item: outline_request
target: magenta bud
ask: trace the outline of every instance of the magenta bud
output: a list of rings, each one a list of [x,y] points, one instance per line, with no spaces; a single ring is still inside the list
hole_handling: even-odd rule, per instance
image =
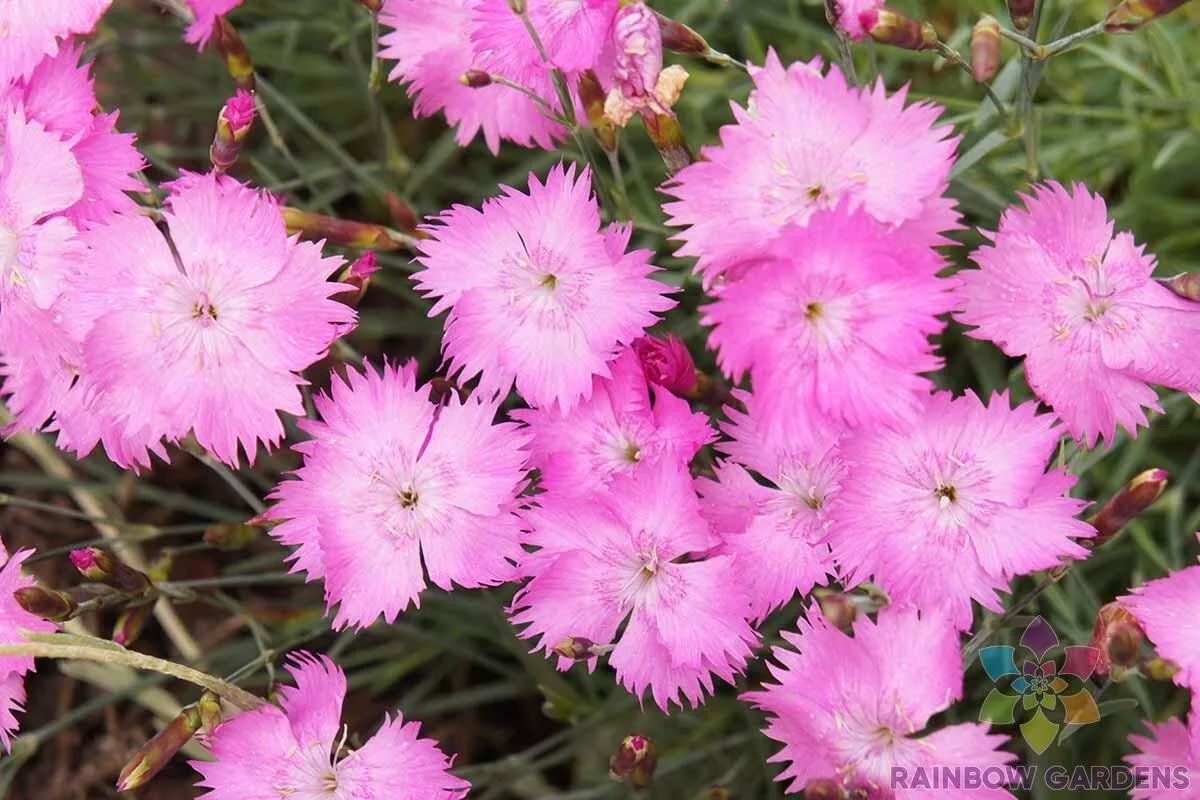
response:
[[[1125,0],[1109,11],[1105,19],[1105,30],[1109,33],[1133,32],[1145,24],[1163,16],[1186,4],[1190,0]]]
[[[639,358],[647,380],[677,395],[683,395],[692,391],[696,385],[696,367],[688,350],[681,340],[673,334],[668,334],[665,339],[652,336],[645,336],[635,341],[632,346]]]
[[[653,743],[645,736],[635,734],[626,737],[619,748],[610,759],[610,776],[615,780],[628,780],[634,788],[643,789],[649,785],[656,767],[657,759]]]
[[[199,712],[194,705],[186,707],[161,731],[139,749],[127,763],[120,773],[117,784],[117,790],[123,792],[143,786],[167,765],[171,759],[193,736],[200,727],[201,721]]]
[[[243,142],[247,136],[255,120],[255,101],[252,93],[240,88],[233,98],[228,99],[218,116],[217,127],[210,150],[210,159],[215,170],[224,171],[232,167],[239,157]]]
[[[1089,521],[1097,529],[1097,534],[1089,543],[1089,547],[1099,547],[1112,539],[1125,525],[1156,502],[1166,488],[1169,476],[1165,469],[1155,468],[1143,472],[1136,476],[1117,492]]]
[[[862,11],[859,19],[862,26],[875,41],[903,49],[914,50],[927,50],[936,48],[938,41],[937,33],[931,23],[915,21],[887,7]]]
[[[152,613],[153,607],[152,603],[145,603],[129,607],[122,612],[114,626],[112,640],[116,644],[126,647],[131,646],[140,636],[144,629],[145,625]]]
[[[1023,32],[1027,30],[1031,26],[1036,8],[1037,0],[1007,0],[1007,8],[1014,27]]]
[[[990,82],[998,72],[1000,60],[1000,23],[994,18],[986,15],[973,28],[970,44],[972,74],[976,81],[983,83]]]
[[[72,617],[77,611],[79,607],[78,602],[67,593],[35,586],[19,588],[12,594],[20,607],[30,613],[45,619],[58,622],[64,621]]]
[[[460,83],[471,88],[482,88],[491,85],[493,82],[492,76],[487,72],[479,69],[469,69],[459,77]]]
[[[103,583],[129,595],[140,595],[150,589],[151,583],[147,575],[128,566],[105,551],[95,547],[87,547],[74,550],[70,554],[70,560],[83,577],[90,581]]]

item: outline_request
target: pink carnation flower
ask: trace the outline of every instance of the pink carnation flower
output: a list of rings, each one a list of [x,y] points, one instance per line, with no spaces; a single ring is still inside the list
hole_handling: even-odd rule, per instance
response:
[[[568,71],[578,72],[595,67],[612,27],[621,0],[527,0],[527,14],[547,53],[550,65]],[[503,75],[520,74],[531,66],[541,66],[545,64],[533,40],[519,16],[513,12],[508,0],[474,0],[474,20],[472,37],[478,53],[491,53],[495,70]]]
[[[626,252],[632,228],[617,224],[602,228],[597,202],[591,192],[591,173],[558,166],[551,170],[544,185],[531,173],[528,195],[504,186],[502,196],[485,201],[481,211],[457,204],[424,229],[432,236],[420,242],[422,270],[413,276],[419,290],[437,299],[430,316],[449,310],[442,350],[464,383],[479,375],[478,391],[485,394],[506,393],[514,386],[529,404],[538,407],[558,403],[565,412],[590,395],[594,376],[610,377],[608,362],[658,320],[654,314],[672,308],[668,287],[650,277],[657,269],[650,264],[648,250]]]
[[[661,459],[684,471],[697,450],[714,437],[705,414],[693,413],[687,403],[658,387],[652,394],[636,354],[627,349],[611,364],[612,378],[595,378],[590,398],[566,414],[555,407],[513,411],[512,416],[528,425],[531,433],[532,465],[541,470],[541,485],[547,490],[577,496],[603,489],[618,475],[638,474]]]
[[[469,69],[489,70],[492,59],[488,53],[475,53],[471,42],[472,16],[470,5],[462,0],[386,0],[380,14],[380,23],[391,29],[380,38],[381,57],[398,61],[389,74],[390,80],[408,84],[410,96],[414,97],[414,114],[419,117],[429,117],[443,110],[449,124],[457,126],[456,140],[464,147],[481,131],[489,149],[496,154],[502,139],[522,145],[552,149],[565,132],[562,126],[547,116],[536,102],[519,91],[502,85],[473,88],[463,84],[460,79]],[[549,71],[541,66],[501,75],[534,92],[553,106],[558,106]]]
[[[208,744],[216,761],[193,761],[188,763],[203,777],[198,786],[209,790],[200,796],[206,800],[277,800],[283,796],[292,800],[458,800],[465,797],[470,783],[449,773],[452,762],[431,739],[419,738],[419,723],[405,723],[401,715],[385,716],[383,725],[358,750],[348,750],[340,716],[347,689],[345,673],[328,659],[301,652],[290,656],[288,670],[297,685],[278,688],[279,706],[267,705],[235,715],[214,729]]]
[[[775,237],[785,225],[806,225],[816,212],[844,203],[895,229],[894,237],[925,246],[947,243],[939,234],[958,227],[954,203],[944,195],[958,140],[949,125],[934,128],[942,108],[923,102],[905,106],[906,90],[888,96],[881,82],[870,90],[851,87],[835,65],[824,72],[820,58],[784,68],[772,50],[763,68],[751,68],[755,86],[746,109],[734,107],[737,124],[721,128],[721,145],[703,148],[702,159],[678,173],[666,190],[679,200],[663,205],[672,225],[690,227],[676,237],[684,242],[678,254],[698,257],[697,271],[709,281]]]
[[[828,508],[838,492],[844,470],[836,448],[838,431],[789,414],[771,418],[757,397],[738,392],[738,398],[748,407],[748,414],[725,408],[732,422],[723,429],[733,440],[716,446],[732,457],[715,465],[716,480],[700,479],[695,483],[703,499],[703,513],[723,541],[715,553],[731,556],[737,585],[744,587],[750,596],[752,618],[759,619],[788,602],[796,593],[805,594],[837,572],[826,539],[829,525]],[[751,471],[770,482],[767,486],[757,481]]]
[[[1171,573],[1166,577],[1148,582],[1131,590],[1131,594],[1120,599],[1121,605],[1135,616],[1160,656],[1176,663],[1182,669],[1175,677],[1176,682],[1200,693],[1200,631],[1195,623],[1195,615],[1200,603],[1200,564]]]
[[[696,387],[697,377],[695,364],[685,344],[675,334],[669,334],[664,338],[645,336],[635,341],[632,346],[641,362],[646,378],[651,383],[678,395],[688,394]]]
[[[1128,740],[1139,752],[1126,756],[1126,761],[1147,778],[1141,785],[1130,790],[1133,800],[1200,800],[1200,782],[1196,781],[1200,773],[1200,748],[1194,728],[1197,711],[1194,701],[1191,715],[1193,720],[1188,727],[1180,719],[1172,718],[1160,724],[1146,723],[1150,736],[1131,735]]]
[[[253,462],[259,441],[273,447],[284,434],[278,411],[303,416],[300,372],[323,356],[339,329],[353,319],[353,311],[329,298],[345,287],[326,281],[341,260],[322,258],[319,245],[288,238],[280,209],[273,199],[227,178],[194,175],[177,185],[164,215],[175,251],[151,220],[119,214],[85,235],[93,255],[80,284],[73,317],[89,324],[84,339],[84,379],[77,388],[81,401],[72,413],[59,413],[60,443],[84,454],[101,438],[111,458],[123,467],[150,462],[146,449],[162,438],[177,442],[191,431],[200,445],[226,464],[237,464],[239,445]]]
[[[17,590],[35,585],[34,581],[21,573],[21,564],[33,554],[33,550],[20,550],[11,557],[0,542],[0,560],[5,562],[0,570],[0,643],[19,643],[25,640],[24,633],[49,633],[57,629],[54,624],[34,615],[20,607],[12,594]],[[35,669],[33,657],[5,656],[0,658],[0,741],[6,751],[10,748],[12,738],[19,726],[15,714],[23,709],[25,698],[24,676]]]
[[[40,0],[10,0],[0,4],[0,29],[3,33],[3,45],[0,49],[0,88],[12,81],[27,77],[44,57],[54,57],[59,51],[60,41],[71,36],[90,33],[111,4],[113,0],[55,0],[51,3]]]
[[[730,683],[746,662],[756,638],[746,621],[748,610],[746,594],[734,578],[729,557],[683,558],[688,554],[701,554],[719,543],[700,516],[688,472],[661,460],[637,475],[616,477],[607,491],[583,500],[549,493],[540,497],[543,504],[527,513],[528,544],[539,549],[525,556],[520,568],[531,580],[515,595],[512,621],[523,628],[522,637],[537,638],[537,647],[549,653],[564,640],[580,637],[602,645],[615,641],[609,660],[620,683],[640,698],[648,687],[656,704],[666,713],[671,703],[698,706],[713,689],[713,674]],[[568,669],[572,660],[560,655],[558,669]],[[618,630],[628,620],[618,640]]]
[[[911,417],[935,385],[920,374],[937,370],[942,364],[928,338],[944,328],[937,315],[953,310],[953,281],[936,278],[941,260],[931,248],[891,235],[885,227],[861,210],[850,214],[837,210],[815,214],[807,227],[788,227],[770,244],[756,248],[759,258],[746,277],[714,288],[715,302],[704,308],[703,322],[714,327],[709,339],[724,372],[739,382],[748,370],[759,401],[802,411],[808,417],[833,417],[851,426]]]
[[[512,423],[493,424],[497,405],[472,399],[462,403],[452,391],[443,406],[431,401],[429,385],[416,386],[415,364],[362,373],[351,370],[345,380],[334,378],[329,395],[319,395],[314,401],[323,421],[302,420],[299,425],[314,438],[295,447],[306,457],[294,480],[280,483],[273,495],[280,502],[269,511],[272,518],[286,520],[271,531],[284,544],[296,546],[294,571],[307,571],[309,579],[324,578],[327,605],[339,604],[335,625],[369,626],[381,613],[389,623],[418,598],[426,578],[447,592],[456,584],[470,588],[497,584],[516,577],[512,564],[521,554],[519,518],[513,513],[526,479],[526,436]]]
[[[1001,610],[995,591],[1005,589],[1013,577],[1057,566],[1063,558],[1083,558],[1087,552],[1073,540],[1094,536],[1095,529],[1074,517],[1088,503],[1065,495],[1076,480],[1063,469],[1045,470],[1060,440],[1052,415],[1036,415],[1036,402],[1011,408],[1006,394],[995,395],[987,407],[972,393],[953,399],[946,392],[932,396],[920,418],[888,428],[859,429],[841,444],[841,454],[847,470],[831,514],[830,539],[836,559],[851,584],[873,579],[897,602],[909,602],[924,610],[942,610],[960,631],[971,626],[973,600],[997,612]]]
[[[661,25],[654,12],[643,1],[622,4],[616,15],[612,31],[597,65],[597,74],[603,86],[608,89],[605,105],[605,116],[618,126],[624,126],[635,113],[653,116],[670,114],[688,77],[687,71],[677,64],[664,69]]]
[[[812,781],[830,781],[847,789],[867,790],[864,796],[902,800],[926,800],[932,793],[927,789],[892,788],[892,768],[977,767],[980,771],[1009,764],[1017,757],[1000,749],[1007,737],[989,734],[987,725],[970,723],[952,725],[921,735],[931,718],[963,696],[963,671],[957,632],[936,615],[919,616],[912,608],[890,608],[879,614],[877,623],[864,616],[856,622],[852,638],[815,613],[815,622],[800,619],[799,632],[782,634],[795,649],[776,647],[770,670],[776,682],[744,696],[747,701],[771,715],[765,734],[785,746],[771,761],[791,762],[777,779],[791,782],[787,791],[797,793]],[[954,790],[953,797],[980,800],[1013,798],[1009,791],[983,788]]]
[[[1192,354],[1200,350],[1200,308],[1151,279],[1156,263],[1128,233],[1114,234],[1103,199],[1077,184],[1071,193],[1057,183],[1040,186],[1025,201],[1025,209],[1009,208],[991,242],[972,254],[979,271],[962,271],[960,321],[977,327],[971,335],[995,342],[1008,356],[1025,356],[1026,376],[1035,393],[1055,410],[1073,436],[1092,447],[1102,436],[1111,442],[1118,424],[1135,436],[1138,427],[1148,424],[1143,408],[1161,411],[1152,383],[1192,393],[1200,391],[1200,363]]]
[[[197,45],[199,49],[203,49],[213,34],[218,18],[228,13],[242,4],[243,0],[186,0],[195,15],[195,20],[188,28],[185,34],[186,41]]]

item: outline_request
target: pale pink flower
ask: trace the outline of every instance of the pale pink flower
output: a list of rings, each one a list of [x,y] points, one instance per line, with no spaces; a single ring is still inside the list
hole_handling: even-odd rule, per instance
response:
[[[272,518],[285,521],[270,532],[283,543],[296,546],[294,571],[307,571],[309,579],[324,578],[327,606],[339,605],[334,625],[367,627],[381,614],[390,623],[412,603],[418,605],[427,580],[448,592],[455,584],[469,588],[498,584],[517,577],[512,564],[521,554],[517,497],[526,484],[526,435],[513,423],[493,424],[497,405],[472,398],[462,403],[452,391],[441,406],[430,400],[430,385],[416,386],[415,363],[402,368],[386,365],[382,372],[350,370],[345,380],[334,378],[329,395],[318,395],[314,403],[323,420],[299,423],[314,438],[295,446],[306,457],[294,480],[281,482],[272,495],[279,501],[269,512]]]
[[[163,438],[176,442],[192,431],[198,443],[221,461],[236,465],[240,446],[252,463],[259,442],[274,447],[285,433],[278,411],[303,416],[300,372],[324,356],[340,327],[353,320],[353,311],[329,298],[345,287],[327,280],[341,260],[321,258],[320,246],[288,237],[278,204],[271,198],[226,177],[193,175],[173,188],[164,217],[175,251],[150,219],[120,214],[86,232],[91,255],[74,300],[76,325],[87,320],[80,394],[95,393],[76,411],[106,421],[99,432],[92,421],[60,413],[61,443],[85,454],[102,438],[112,459],[123,466],[149,463],[143,446]],[[110,438],[136,444],[132,459],[124,446],[108,447]]]
[[[696,452],[715,435],[705,415],[692,412],[687,402],[656,386],[652,395],[637,356],[627,348],[610,366],[612,378],[595,378],[591,396],[566,414],[554,407],[513,411],[512,416],[528,425],[531,433],[532,466],[539,468],[544,489],[570,495],[586,495],[604,488],[617,476],[639,473],[662,459],[683,471]]]
[[[1144,409],[1161,410],[1151,383],[1191,393],[1200,392],[1200,361],[1192,355],[1200,349],[1200,305],[1181,298],[1151,278],[1156,262],[1127,232],[1114,235],[1104,200],[1077,183],[1071,192],[1055,182],[1036,187],[1024,201],[1025,208],[1010,207],[1001,220],[999,230],[971,257],[981,269],[960,272],[962,283],[959,320],[977,328],[970,335],[995,342],[1009,356],[1025,356],[1026,377],[1035,394],[1052,407],[1075,438],[1092,446],[1102,437],[1111,443],[1118,425],[1135,436],[1139,426],[1148,425]]]
[[[188,28],[185,34],[186,41],[197,45],[199,49],[203,49],[207,44],[214,31],[218,18],[228,13],[242,4],[243,0],[186,0],[195,15],[195,20]]]
[[[942,109],[925,101],[906,106],[906,89],[888,96],[881,81],[870,89],[854,89],[834,65],[825,70],[820,58],[784,67],[772,50],[763,68],[751,68],[755,87],[746,110],[734,105],[736,124],[721,128],[721,145],[703,148],[701,160],[679,172],[665,190],[679,199],[663,205],[672,225],[689,227],[676,237],[684,242],[678,254],[698,257],[697,271],[710,282],[731,264],[744,260],[788,224],[805,226],[816,212],[846,203],[851,210],[861,207],[868,215],[894,229],[895,238],[926,246],[948,243],[940,234],[958,227],[953,201],[944,196],[958,140],[949,125],[934,127]]]
[[[995,394],[987,407],[970,392],[955,399],[945,392],[932,396],[920,417],[895,426],[856,430],[839,447],[847,470],[831,510],[830,540],[836,559],[850,584],[874,579],[894,601],[943,612],[960,631],[971,626],[973,600],[998,613],[1001,609],[995,591],[1006,590],[1013,577],[1057,566],[1063,558],[1083,558],[1088,552],[1073,540],[1094,536],[1094,528],[1074,517],[1087,503],[1066,495],[1076,479],[1063,469],[1045,470],[1057,447],[1060,433],[1051,415],[1037,415],[1033,401],[1011,409],[1007,394]]]
[[[545,49],[550,65],[567,71],[578,72],[595,67],[612,27],[621,0],[526,0],[527,14]],[[472,37],[477,53],[490,53],[494,69],[502,75],[519,74],[532,66],[546,65],[520,17],[514,13],[507,0],[473,0],[473,22]]]
[[[737,584],[745,588],[750,597],[752,618],[761,619],[797,594],[805,594],[837,572],[826,538],[829,526],[828,507],[836,496],[845,470],[837,453],[838,430],[832,426],[791,414],[770,415],[771,406],[748,394],[739,392],[736,396],[749,410],[745,413],[726,407],[731,423],[723,428],[733,441],[716,445],[731,457],[715,466],[716,480],[698,479],[695,486],[703,498],[703,513],[723,542],[713,553],[731,556]],[[769,482],[766,486],[755,479],[751,471]]]
[[[1173,572],[1165,578],[1150,581],[1131,590],[1131,594],[1120,598],[1121,605],[1135,616],[1159,655],[1176,663],[1181,670],[1174,678],[1176,682],[1200,693],[1200,631],[1195,623],[1196,610],[1200,601],[1200,564]]]
[[[650,383],[661,387],[677,395],[682,395],[690,392],[696,387],[697,377],[695,364],[685,344],[675,334],[669,334],[664,338],[647,335],[638,339],[631,345],[641,362],[646,378]]]
[[[1011,763],[1016,757],[999,749],[1008,739],[988,733],[987,725],[972,723],[950,725],[927,734],[922,733],[932,717],[963,696],[963,669],[957,632],[938,615],[918,614],[913,608],[891,608],[881,611],[876,622],[862,616],[854,626],[853,638],[832,625],[818,613],[808,612],[815,621],[799,620],[799,633],[782,633],[793,648],[775,647],[770,670],[775,682],[743,695],[747,701],[771,715],[765,734],[785,746],[770,760],[789,763],[777,780],[790,781],[787,792],[798,793],[811,781],[832,781],[840,786],[867,790],[869,797],[902,800],[927,800],[934,793],[927,789],[892,788],[892,770],[943,767],[976,767],[981,771]],[[955,790],[948,797],[988,800],[1013,797],[1007,790],[982,788]]]
[[[12,81],[27,77],[44,57],[52,57],[59,53],[60,41],[71,36],[90,33],[111,4],[113,0],[57,0],[48,3],[44,0],[10,0],[0,4],[0,30],[4,44],[0,49],[0,88]]]
[[[485,394],[507,393],[513,386],[530,405],[539,407],[557,403],[565,412],[590,395],[594,376],[610,377],[608,362],[658,320],[655,314],[673,307],[669,288],[651,277],[656,270],[644,249],[626,252],[632,228],[618,224],[602,227],[597,202],[591,191],[591,172],[553,167],[544,184],[530,174],[528,195],[504,186],[500,197],[486,200],[480,210],[458,204],[424,229],[431,237],[420,242],[422,270],[413,276],[419,290],[437,300],[430,312],[431,317],[449,309],[442,349],[451,369],[464,382],[479,376],[478,391]]]
[[[444,110],[448,123],[457,126],[456,140],[465,147],[480,131],[493,154],[498,152],[501,139],[524,145],[552,149],[566,129],[546,115],[538,103],[516,89],[496,84],[473,89],[459,80],[470,69],[488,70],[493,64],[489,53],[475,53],[471,42],[472,16],[470,4],[461,0],[386,0],[380,14],[380,23],[391,30],[382,35],[380,57],[397,60],[388,79],[408,84],[409,93],[414,99],[414,114],[425,118]],[[532,67],[501,75],[521,85],[557,108],[558,103],[548,69]]]
[[[1196,705],[1193,700],[1192,719],[1188,726],[1176,717],[1159,724],[1145,722],[1150,736],[1130,735],[1127,740],[1139,751],[1124,758],[1134,770],[1136,775],[1140,772],[1145,780],[1130,791],[1133,800],[1200,800],[1200,748],[1195,729]]]
[[[883,6],[883,0],[832,0],[833,9],[836,16],[836,24],[854,41],[862,41],[867,37],[868,33],[860,17],[865,13],[876,11]]]
[[[749,656],[755,637],[745,619],[749,611],[743,588],[734,580],[729,557],[695,558],[719,543],[700,516],[688,472],[661,460],[638,474],[614,478],[607,491],[582,499],[549,493],[541,496],[542,505],[527,512],[528,544],[538,550],[525,556],[520,569],[532,579],[514,597],[512,622],[524,628],[521,636],[537,639],[537,648],[549,653],[564,640],[580,637],[601,645],[615,644],[608,658],[619,682],[640,699],[648,687],[656,704],[665,712],[672,703],[698,706],[713,689],[713,675],[731,683]],[[558,669],[568,669],[572,660],[560,655]]]
[[[703,323],[714,326],[709,339],[722,370],[738,382],[749,371],[759,401],[794,409],[809,417],[831,417],[851,426],[911,417],[935,385],[920,374],[935,371],[943,365],[929,339],[945,327],[938,316],[954,308],[953,280],[936,278],[941,258],[930,248],[890,234],[886,227],[861,210],[849,214],[838,210],[817,212],[806,227],[790,226],[781,230],[776,239],[755,249],[757,259],[742,278],[713,287],[714,302],[703,308]]]
[[[20,607],[12,594],[17,590],[35,585],[34,581],[21,572],[21,564],[33,554],[33,550],[20,550],[11,557],[0,542],[0,560],[5,562],[0,570],[0,643],[13,644],[25,641],[25,633],[49,633],[57,629],[55,624],[36,616]],[[24,676],[35,669],[33,657],[5,656],[0,658],[0,742],[7,752],[19,725],[15,714],[23,709],[25,698]]]
[[[612,31],[597,65],[597,75],[608,92],[605,104],[605,115],[615,125],[624,126],[635,113],[654,115],[670,114],[688,77],[686,70],[677,64],[664,69],[661,26],[654,12],[641,0],[620,6]]]
[[[356,751],[346,745],[348,731],[340,723],[347,686],[344,672],[326,657],[300,652],[291,654],[287,669],[297,685],[278,688],[279,706],[269,704],[240,713],[216,727],[207,743],[216,761],[190,761],[191,765],[202,777],[197,786],[209,790],[199,797],[211,800],[352,800],[459,800],[465,796],[470,783],[449,773],[453,760],[447,757],[433,740],[419,737],[420,723],[405,723],[401,715],[385,716],[383,725]]]

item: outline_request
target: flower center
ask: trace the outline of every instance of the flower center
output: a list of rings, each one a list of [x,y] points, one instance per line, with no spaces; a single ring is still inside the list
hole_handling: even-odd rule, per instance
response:
[[[934,493],[939,499],[939,506],[944,509],[957,501],[957,489],[952,485],[938,485]]]
[[[824,315],[824,308],[822,304],[813,300],[805,306],[804,315],[806,321],[813,323],[819,320]]]
[[[415,488],[408,486],[404,486],[397,495],[400,502],[401,508],[410,509],[416,506],[419,501],[419,495]]]
[[[558,280],[557,276],[552,273],[547,273],[539,280],[538,285],[550,291],[552,291],[557,288]]]
[[[1091,299],[1086,303],[1083,317],[1089,322],[1095,322],[1106,313],[1110,310],[1110,305],[1108,301],[1104,299],[1097,300]]]
[[[192,311],[192,318],[199,321],[202,325],[207,326],[217,321],[218,317],[218,312],[215,305],[206,293],[202,292],[194,301]]]
[[[628,443],[622,451],[622,458],[630,464],[640,463],[641,455],[640,447],[635,443]]]

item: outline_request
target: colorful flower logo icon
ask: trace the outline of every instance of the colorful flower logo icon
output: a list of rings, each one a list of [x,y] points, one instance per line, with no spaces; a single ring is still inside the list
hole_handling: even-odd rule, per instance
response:
[[[1100,711],[1088,689],[1088,682],[1101,654],[1096,648],[1084,646],[1066,646],[1061,665],[1046,655],[1059,646],[1058,636],[1044,619],[1037,617],[1027,627],[1020,640],[1020,649],[1032,654],[1034,658],[1024,658],[1018,670],[1017,661],[1018,649],[1010,646],[989,646],[979,652],[980,661],[991,680],[996,684],[985,700],[979,717],[981,721],[1004,725],[1018,724],[1025,740],[1036,753],[1041,754],[1051,745],[1063,726],[1089,724],[1100,720]]]

